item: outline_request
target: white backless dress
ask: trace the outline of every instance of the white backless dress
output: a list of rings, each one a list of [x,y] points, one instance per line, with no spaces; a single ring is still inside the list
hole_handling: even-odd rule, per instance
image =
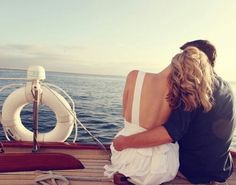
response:
[[[105,170],[104,175],[110,177],[112,177],[115,172],[121,173],[128,177],[130,177],[135,184],[146,185],[156,185],[172,180],[176,175],[178,171],[179,165],[179,148],[178,143],[169,143],[158,146],[145,148],[132,148],[126,149],[122,151],[116,151],[113,146],[113,144],[110,145],[112,155],[111,158],[111,165],[104,165]],[[139,120],[140,100],[144,77],[146,73],[139,71],[137,76],[132,107],[132,119],[131,124],[124,119],[124,127],[115,137],[122,135],[127,136],[141,132],[147,130],[139,126]]]

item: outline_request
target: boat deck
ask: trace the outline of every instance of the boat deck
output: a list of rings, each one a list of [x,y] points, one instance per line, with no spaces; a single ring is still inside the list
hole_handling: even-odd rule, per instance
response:
[[[41,152],[53,152],[64,153],[72,155],[79,159],[84,165],[86,169],[70,170],[52,170],[53,174],[61,175],[69,179],[71,185],[113,185],[112,179],[103,176],[104,171],[103,166],[110,163],[109,160],[109,154],[104,151],[97,149],[93,147],[89,148],[81,147],[76,146],[76,147],[61,148],[61,147],[50,148],[46,147],[41,148]],[[41,175],[49,172],[37,171],[30,171],[28,172],[16,172],[0,173],[0,185],[31,185],[36,184],[35,179]],[[26,146],[26,147],[7,146],[5,149],[5,153],[20,152],[31,152],[31,148]],[[176,177],[173,181],[163,184],[168,185],[179,185],[177,184],[185,185],[189,185],[190,183],[183,179]],[[236,185],[236,174],[235,170],[229,180],[229,185]],[[57,181],[58,185],[66,185],[61,181]],[[50,184],[54,184],[48,180],[47,182]],[[234,158],[234,162],[236,162],[236,158]]]

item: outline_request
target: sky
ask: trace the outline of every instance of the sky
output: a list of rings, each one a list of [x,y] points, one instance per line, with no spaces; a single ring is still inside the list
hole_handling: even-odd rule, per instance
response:
[[[236,0],[230,0],[139,0],[40,0],[0,0],[0,68],[17,68],[26,69],[31,65],[40,65],[45,67],[46,71],[57,71],[77,73],[112,75],[120,75],[125,76],[130,71],[134,69],[157,73],[167,66],[170,62],[173,56],[180,51],[179,47],[183,44],[188,41],[199,39],[206,39],[212,42],[216,46],[218,53],[217,61],[215,69],[217,73],[227,80],[232,80],[236,81],[236,10]]]

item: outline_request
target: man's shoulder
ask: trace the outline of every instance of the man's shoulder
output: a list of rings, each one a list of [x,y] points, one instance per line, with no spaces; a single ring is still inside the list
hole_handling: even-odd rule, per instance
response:
[[[221,107],[223,104],[226,108],[227,106],[231,107],[234,106],[234,94],[230,84],[229,83],[229,82],[225,80],[218,76],[217,75],[215,81],[214,86],[214,98],[215,104],[216,104]]]
[[[230,83],[219,76],[217,75],[215,76],[214,85],[215,86],[214,89],[215,91],[219,91],[224,90],[226,92],[232,93],[232,91]]]

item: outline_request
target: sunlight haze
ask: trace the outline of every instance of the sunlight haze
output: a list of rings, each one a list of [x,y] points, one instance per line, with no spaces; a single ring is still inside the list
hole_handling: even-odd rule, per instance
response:
[[[236,81],[236,66],[235,62],[236,54],[236,41],[235,37],[236,29],[236,1],[232,0],[201,0],[195,1],[181,0],[177,1],[169,0],[129,0],[125,1],[113,0],[44,0],[40,1],[26,0],[0,0],[1,41],[0,46],[0,67],[25,69],[30,65],[40,65],[45,66],[46,70],[79,73],[113,75],[126,75],[130,70],[137,69],[157,73],[170,63],[172,57],[179,51],[179,47],[187,41],[199,39],[206,39],[212,42],[216,46],[218,53],[216,67],[216,71],[224,78],[228,80]]]

